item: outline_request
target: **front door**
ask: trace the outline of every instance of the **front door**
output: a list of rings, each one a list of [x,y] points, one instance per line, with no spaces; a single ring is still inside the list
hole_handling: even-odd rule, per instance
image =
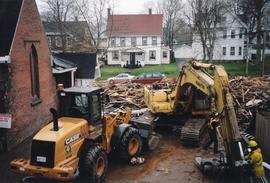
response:
[[[130,53],[130,65],[135,65],[135,53]]]

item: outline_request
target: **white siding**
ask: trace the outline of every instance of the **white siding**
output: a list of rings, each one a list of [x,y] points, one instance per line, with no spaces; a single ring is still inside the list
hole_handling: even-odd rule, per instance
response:
[[[224,16],[226,16],[226,23],[222,25],[220,29],[217,33],[217,39],[215,43],[214,48],[213,60],[243,60],[244,58],[244,45],[245,37],[243,34],[241,39],[239,36],[240,32],[240,30],[245,27],[244,26],[241,22],[235,19],[231,14],[228,13]],[[193,57],[197,59],[203,59],[203,49],[198,35],[194,35],[193,37],[193,41],[192,46]],[[235,54],[231,56],[230,51],[231,47],[235,47]],[[223,30],[225,28],[227,32],[227,37],[223,39]],[[231,38],[231,31],[234,30],[235,32],[235,38]],[[226,55],[223,55],[223,47],[226,47]],[[241,55],[239,55],[239,47],[241,47]],[[223,25],[227,25],[224,28],[223,27]]]
[[[107,55],[108,55],[108,65],[119,65],[123,66],[128,62],[129,64],[130,60],[130,55],[127,53],[125,53],[125,50],[135,48],[133,47],[131,45],[131,39],[132,37],[136,37],[136,42],[137,44],[136,49],[141,49],[143,53],[142,55],[136,55],[135,58],[135,62],[139,61],[142,65],[142,66],[147,65],[155,65],[164,63],[165,64],[170,63],[170,54],[169,49],[165,48],[161,45],[162,44],[162,40],[161,36],[152,35],[152,36],[147,36],[143,35],[139,36],[127,36],[123,35],[121,36],[115,37],[116,44],[115,47],[109,47]],[[119,59],[114,61],[113,56],[113,51],[119,51]],[[126,43],[125,47],[121,47],[120,44],[120,38],[123,38],[121,37],[125,37],[125,43]],[[155,51],[156,53],[156,59],[150,59],[150,51]],[[154,36],[157,37],[157,45],[152,45],[152,37]],[[147,37],[147,45],[143,46],[142,39],[143,37]],[[167,58],[163,58],[163,50],[165,49],[165,51],[168,51]]]

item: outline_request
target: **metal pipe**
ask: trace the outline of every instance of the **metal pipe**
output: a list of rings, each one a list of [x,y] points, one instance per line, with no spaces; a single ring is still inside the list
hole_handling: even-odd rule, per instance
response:
[[[240,152],[241,159],[244,160],[244,154],[241,142],[238,142],[238,144]]]
[[[270,169],[270,165],[268,163],[264,162],[263,163],[264,168],[268,169],[269,171]]]
[[[57,111],[55,109],[51,108],[50,111],[52,113],[53,117],[53,129],[54,131],[58,131],[59,130],[58,117]]]

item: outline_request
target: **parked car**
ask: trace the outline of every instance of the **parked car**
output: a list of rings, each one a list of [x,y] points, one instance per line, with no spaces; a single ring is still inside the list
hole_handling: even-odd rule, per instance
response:
[[[156,72],[152,73],[143,73],[138,76],[134,77],[132,80],[133,83],[151,84],[157,82],[161,81],[164,77],[165,79],[165,75],[160,73],[161,72]]]
[[[110,84],[114,84],[127,82],[132,80],[132,79],[135,77],[131,75],[126,73],[121,73],[117,75],[118,76],[108,78],[107,80]]]

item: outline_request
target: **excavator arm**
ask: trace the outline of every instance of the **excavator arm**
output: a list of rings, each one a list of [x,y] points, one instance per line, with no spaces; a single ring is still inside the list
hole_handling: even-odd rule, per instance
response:
[[[175,87],[164,89],[164,88],[156,90],[146,86],[144,92],[146,104],[152,113],[156,113],[175,114],[179,112],[186,113],[191,109],[194,116],[193,109],[198,105],[192,102],[198,100],[194,98],[194,93],[198,91],[203,94],[206,98],[210,99],[210,106],[207,110],[209,114],[215,111],[220,115],[220,130],[224,145],[228,162],[232,164],[243,159],[243,150],[241,142],[241,138],[239,129],[233,104],[233,98],[230,93],[228,76],[223,66],[203,63],[198,61],[194,61],[184,66],[179,74]],[[202,110],[195,114],[205,115]]]
[[[244,160],[243,149],[241,142],[242,138],[241,137],[236,115],[233,104],[233,98],[230,92],[229,85],[229,81],[228,76],[223,66],[214,65],[201,63],[197,62],[192,62],[194,67],[207,69],[213,71],[213,88],[215,95],[215,99],[214,101],[216,109],[220,117],[220,122],[221,134],[227,158],[228,163],[233,164],[238,161]]]

